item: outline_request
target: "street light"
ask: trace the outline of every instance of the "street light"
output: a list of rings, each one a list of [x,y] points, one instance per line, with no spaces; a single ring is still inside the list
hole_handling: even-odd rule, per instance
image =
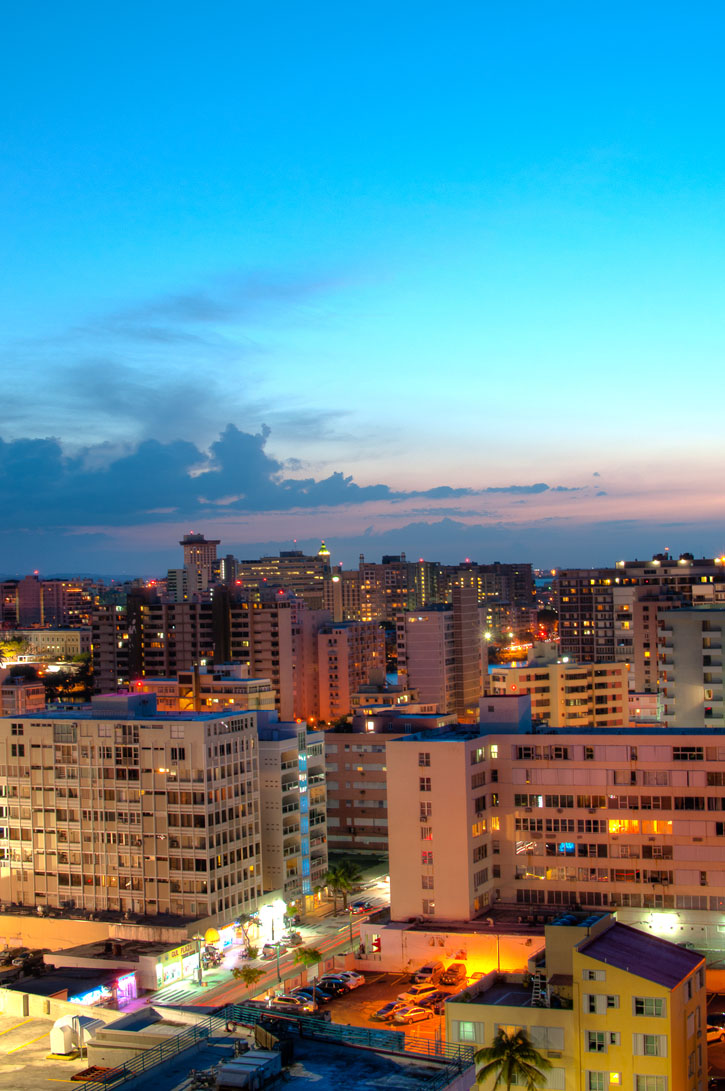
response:
[[[354,942],[353,937],[353,912],[352,908],[348,906],[349,922],[349,926],[350,948],[352,952],[353,946]]]
[[[192,938],[196,942],[197,948],[197,980],[200,987],[203,983],[201,953],[201,944],[205,938],[200,933],[196,933]]]
[[[277,972],[278,984],[281,984],[280,959],[280,951],[281,941],[277,941],[275,944],[276,960],[276,968]]]

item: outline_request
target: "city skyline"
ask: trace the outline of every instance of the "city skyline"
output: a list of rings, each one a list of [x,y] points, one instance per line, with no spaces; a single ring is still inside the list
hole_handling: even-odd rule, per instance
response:
[[[718,44],[724,17],[714,4],[687,13],[672,5],[611,5],[601,14],[565,2],[552,12],[523,1],[504,10],[465,2],[445,15],[431,5],[368,5],[361,15],[322,3],[302,11],[287,2],[265,11],[223,3],[202,22],[190,4],[128,5],[118,18],[83,3],[35,22],[20,8],[6,19],[3,53],[5,163],[0,189],[5,218],[0,304],[6,411],[0,431],[0,490],[4,512],[0,566],[7,575],[29,570],[156,574],[172,563],[177,537],[191,528],[219,538],[238,557],[330,539],[335,562],[404,551],[442,561],[527,559],[538,566],[595,565],[670,549],[711,556],[725,550],[721,437],[703,425],[704,407],[720,377],[723,165]]]

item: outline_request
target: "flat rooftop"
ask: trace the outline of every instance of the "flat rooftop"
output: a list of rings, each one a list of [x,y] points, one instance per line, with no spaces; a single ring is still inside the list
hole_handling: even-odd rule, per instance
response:
[[[128,961],[138,961],[139,957],[149,955],[153,956],[166,953],[179,947],[181,943],[119,939],[108,939],[95,941],[63,949],[53,953],[59,955],[98,959],[112,963],[119,960]]]
[[[310,1091],[310,1087],[331,1088],[352,1088],[359,1091],[425,1091],[426,1084],[441,1073],[443,1066],[400,1055],[388,1055],[365,1049],[294,1037],[294,1060],[283,1086],[290,1091]],[[190,1068],[202,1071],[231,1058],[235,1037],[231,1035],[210,1036],[201,1047],[174,1057],[136,1078],[127,1085],[130,1091],[173,1091],[180,1087],[186,1087]]]
[[[503,980],[498,981],[489,988],[473,997],[472,1003],[483,1005],[493,1005],[519,1007],[532,1007],[532,987],[526,988],[519,982]]]

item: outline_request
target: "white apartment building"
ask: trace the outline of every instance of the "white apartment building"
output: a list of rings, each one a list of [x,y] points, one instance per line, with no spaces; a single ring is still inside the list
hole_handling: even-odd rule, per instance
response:
[[[25,656],[44,662],[60,659],[70,659],[91,652],[91,627],[73,628],[62,628],[18,629],[6,632],[4,636],[7,640],[14,639],[23,641],[26,647]]]
[[[305,724],[277,722],[276,714],[259,716],[260,787],[262,842],[265,893],[278,890],[286,902],[312,897],[315,886],[320,884],[328,869],[327,854],[324,734],[307,730]]]
[[[454,645],[453,611],[450,607],[443,606],[415,612],[399,614],[397,618],[397,648],[399,677],[407,687],[416,691],[420,702],[427,706],[433,706],[436,712],[444,713],[455,708]]]
[[[725,631],[725,606],[703,605],[669,611],[660,614],[658,634],[658,654],[659,680],[664,705],[663,720],[669,727],[700,727],[725,728],[725,709],[723,685],[723,635]]]
[[[0,870],[0,900],[28,906],[67,907],[149,915],[168,914],[227,923],[241,912],[254,910],[263,891],[257,732],[254,713],[158,713],[153,695],[116,695],[95,698],[90,707],[69,711],[42,710],[0,719],[0,793],[3,817]]]
[[[392,919],[464,920],[483,914],[495,903],[514,904],[524,913],[542,907],[616,908],[620,919],[695,946],[712,957],[722,957],[725,940],[719,929],[725,924],[725,738],[719,730],[681,730],[652,728],[529,731],[479,730],[460,726],[388,741],[387,768]]]

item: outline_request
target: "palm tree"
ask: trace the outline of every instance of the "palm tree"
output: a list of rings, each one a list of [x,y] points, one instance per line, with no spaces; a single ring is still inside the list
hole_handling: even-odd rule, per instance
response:
[[[477,1071],[476,1084],[483,1085],[489,1077],[496,1077],[489,1091],[498,1091],[499,1087],[510,1091],[512,1086],[523,1087],[528,1091],[534,1091],[545,1086],[546,1080],[545,1072],[552,1068],[551,1063],[534,1048],[524,1030],[520,1029],[510,1035],[503,1029],[499,1029],[492,1046],[482,1048],[475,1053],[474,1059],[477,1065],[483,1066]]]
[[[318,949],[312,948],[300,948],[295,951],[294,962],[307,968],[318,965],[323,960],[323,955]],[[316,977],[312,979],[313,1000],[316,1005]]]
[[[347,910],[347,895],[360,880],[362,876],[360,869],[353,861],[344,860],[331,866],[325,876],[324,882],[331,890],[333,894],[335,913],[337,909],[338,894],[343,898],[343,908]]]

